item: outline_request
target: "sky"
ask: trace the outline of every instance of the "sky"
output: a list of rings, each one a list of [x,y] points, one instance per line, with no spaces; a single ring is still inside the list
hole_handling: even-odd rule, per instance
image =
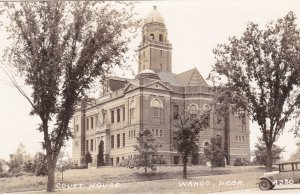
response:
[[[247,23],[252,22],[257,23],[262,28],[269,22],[285,16],[290,11],[294,11],[296,16],[300,17],[300,1],[292,0],[269,0],[202,0],[197,1],[145,1],[141,2],[136,5],[136,10],[138,17],[142,19],[146,17],[155,5],[164,18],[166,26],[168,30],[168,39],[173,46],[172,59],[173,73],[179,73],[195,67],[199,70],[203,77],[207,78],[215,61],[212,50],[220,43],[226,43],[229,36],[240,36],[246,27]],[[28,153],[33,154],[41,150],[42,134],[35,130],[38,126],[39,118],[29,115],[31,108],[28,102],[20,95],[16,89],[6,84],[8,80],[4,72],[0,69],[0,158],[9,159],[9,154],[14,152],[20,143],[24,144]],[[285,131],[278,140],[278,145],[286,147],[286,151],[283,155],[284,159],[288,159],[291,153],[296,150],[295,141],[293,134],[287,132],[292,125],[290,122]],[[250,123],[250,148],[252,151],[260,133],[259,128],[256,123]],[[141,40],[141,35],[131,43],[131,51],[133,54]],[[5,48],[6,35],[2,28],[0,30],[1,43],[0,49]],[[132,68],[137,74],[137,63],[133,62]],[[65,150],[71,152],[71,143],[69,141]],[[122,75],[122,72],[117,71],[115,75]],[[300,26],[300,20],[298,17],[297,22],[299,28]],[[31,92],[27,88],[26,92]]]

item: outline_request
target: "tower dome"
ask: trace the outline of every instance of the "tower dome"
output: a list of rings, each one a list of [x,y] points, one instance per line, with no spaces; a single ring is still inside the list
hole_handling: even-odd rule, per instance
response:
[[[153,6],[153,9],[150,13],[146,18],[145,20],[145,24],[154,23],[166,24],[164,22],[164,20],[162,16],[158,10],[157,11],[156,6]]]
[[[160,79],[158,75],[152,70],[148,69],[145,69],[143,70],[136,75],[136,79],[147,78],[156,79]]]

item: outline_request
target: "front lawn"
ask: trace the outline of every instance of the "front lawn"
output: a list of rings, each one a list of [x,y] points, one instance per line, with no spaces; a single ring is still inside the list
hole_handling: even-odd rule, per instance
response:
[[[122,167],[105,167],[94,169],[77,169],[67,170],[64,174],[64,178],[62,182],[61,178],[61,174],[57,173],[56,176],[56,183],[59,184],[71,185],[78,184],[82,184],[85,186],[97,183],[107,184],[112,183],[125,183],[147,181],[155,180],[172,179],[176,179],[181,180],[182,174],[182,166],[158,166],[156,172],[151,172],[147,174],[148,175],[143,174],[143,169],[130,169]],[[199,177],[206,176],[203,178],[208,179],[216,176],[208,176],[211,175],[217,175],[232,174],[239,176],[241,174],[254,173],[253,180],[258,178],[265,170],[264,168],[251,166],[247,167],[235,167],[217,168],[212,171],[209,167],[203,166],[188,166],[188,177]],[[46,183],[47,177],[23,176],[20,177],[6,178],[0,178],[0,191],[3,192],[31,191],[36,190],[44,190],[46,187]],[[241,178],[245,178],[243,175]]]

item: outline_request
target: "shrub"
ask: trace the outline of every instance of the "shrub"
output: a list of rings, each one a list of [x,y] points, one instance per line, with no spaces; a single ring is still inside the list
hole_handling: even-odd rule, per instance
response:
[[[92,157],[90,152],[87,152],[85,156],[85,160],[87,167],[88,165],[88,163],[92,163]]]
[[[248,166],[249,165],[249,161],[246,159],[237,158],[234,163],[234,166]]]

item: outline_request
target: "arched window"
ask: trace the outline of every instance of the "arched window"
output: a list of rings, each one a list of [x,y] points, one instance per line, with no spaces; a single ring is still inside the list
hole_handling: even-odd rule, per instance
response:
[[[163,104],[162,103],[159,99],[155,98],[151,100],[150,106],[152,107],[163,108]]]
[[[155,98],[151,100],[150,106],[153,110],[153,116],[156,117],[160,117],[161,115],[161,109],[163,108],[163,104],[159,99]]]
[[[211,106],[207,104],[204,104],[203,106],[203,110],[207,111],[211,110]]]
[[[161,34],[159,34],[159,41],[163,42],[163,35]]]
[[[154,34],[150,34],[150,40],[154,40]]]

